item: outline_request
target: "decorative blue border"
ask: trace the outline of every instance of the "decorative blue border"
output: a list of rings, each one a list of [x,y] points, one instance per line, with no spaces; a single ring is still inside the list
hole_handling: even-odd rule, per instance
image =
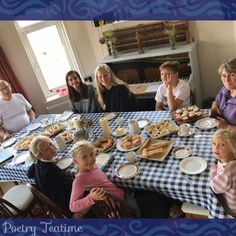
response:
[[[20,20],[55,20],[59,19],[64,20],[92,20],[96,19],[113,20],[164,20],[231,20],[236,19],[236,4],[235,0],[155,0],[32,0],[0,0],[0,20],[11,20],[15,19]]]
[[[145,219],[141,220],[139,219],[127,220],[108,220],[102,219],[82,220],[54,220],[50,219],[26,220],[13,220],[9,219],[0,221],[0,235],[31,235],[35,236],[52,235],[79,235],[88,236],[92,235],[97,236],[112,235],[136,236],[134,235],[143,236],[154,236],[158,235],[179,236],[177,235],[185,236],[189,235],[194,236],[215,235],[219,236],[232,235],[236,234],[236,220],[188,220],[184,219],[178,220],[169,220],[157,219],[149,220]]]

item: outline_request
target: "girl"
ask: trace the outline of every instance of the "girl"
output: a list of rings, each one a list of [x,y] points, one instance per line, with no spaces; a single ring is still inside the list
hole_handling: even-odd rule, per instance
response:
[[[88,141],[84,140],[82,141],[76,142],[72,148],[72,154],[73,160],[79,171],[75,178],[73,182],[71,195],[70,202],[70,210],[73,212],[78,212],[82,213],[87,211],[89,207],[93,205],[98,200],[105,200],[105,191],[122,199],[124,198],[124,192],[113,184],[106,176],[95,164],[95,149],[92,143]],[[84,191],[89,188],[91,189],[88,195],[84,197]]]
[[[223,129],[216,131],[212,138],[212,150],[215,157],[218,162],[211,167],[210,172],[210,185],[213,191],[217,194],[221,194],[223,201],[223,205],[230,215],[236,217],[236,171],[235,173],[236,165],[236,133],[230,131],[226,129]]]
[[[94,87],[91,85],[87,85],[83,83],[79,74],[75,71],[69,71],[66,76],[66,80],[71,106],[72,111],[76,113],[88,113],[99,112],[101,109],[97,100],[97,96],[96,96]]]
[[[95,77],[96,85],[98,96],[98,100],[101,107],[104,111],[109,112],[119,112],[132,111],[136,110],[135,103],[135,97],[130,91],[128,85],[121,80],[117,78],[110,68],[105,64],[98,66],[95,71]]]
[[[53,201],[63,208],[69,211],[69,201],[71,189],[71,183],[66,183],[66,180],[62,173],[61,169],[55,164],[56,149],[54,145],[47,136],[36,136],[32,141],[30,145],[30,155],[32,159],[36,160],[36,163],[31,166],[28,171],[28,178],[35,178],[36,183],[40,191]]]

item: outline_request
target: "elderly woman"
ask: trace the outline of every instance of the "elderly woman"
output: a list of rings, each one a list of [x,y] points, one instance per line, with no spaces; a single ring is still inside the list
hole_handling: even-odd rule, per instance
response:
[[[229,59],[225,60],[223,64],[219,67],[218,71],[221,77],[224,86],[220,91],[216,97],[214,102],[212,103],[212,107],[209,112],[210,117],[215,117],[215,122],[217,127],[220,128],[227,128],[233,131],[236,131],[236,58],[232,59]]]
[[[23,128],[30,124],[29,123],[35,119],[35,114],[32,109],[32,105],[24,98],[24,96],[18,93],[12,93],[12,90],[10,85],[7,81],[3,80],[0,80],[0,135],[3,140],[9,139],[12,133],[20,131]]]
[[[74,71],[69,71],[66,75],[66,81],[68,89],[69,96],[71,104],[71,108],[73,112],[78,113],[88,113],[99,112],[101,109],[97,100],[97,98],[94,87],[91,85],[87,85],[83,83],[80,76],[78,72]]]
[[[117,78],[110,68],[110,67],[105,64],[98,66],[95,71],[95,77],[99,103],[103,110],[107,112],[117,112],[134,111],[135,109],[135,99],[134,95],[130,92],[128,85],[121,80]]]

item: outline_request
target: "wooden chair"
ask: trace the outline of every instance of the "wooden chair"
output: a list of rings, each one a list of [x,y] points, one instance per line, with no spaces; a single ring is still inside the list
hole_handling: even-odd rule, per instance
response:
[[[208,211],[205,209],[199,206],[193,204],[187,203],[183,203],[181,209],[185,214],[186,216],[186,218],[193,219],[209,218],[208,217]]]
[[[136,215],[133,209],[123,200],[115,196],[108,193],[106,193],[107,199],[104,201],[98,201],[91,207],[90,212],[91,210],[96,217],[97,218],[134,218],[137,216]]]
[[[71,217],[70,213],[67,212],[50,199],[36,188],[33,186],[29,184],[27,184],[27,186],[33,195],[36,201],[39,205],[42,212],[43,218],[69,218]]]
[[[31,209],[35,202],[34,203],[34,198],[32,194],[26,186],[27,185],[19,184],[9,189],[0,199],[0,218],[23,218],[29,216],[31,216]]]

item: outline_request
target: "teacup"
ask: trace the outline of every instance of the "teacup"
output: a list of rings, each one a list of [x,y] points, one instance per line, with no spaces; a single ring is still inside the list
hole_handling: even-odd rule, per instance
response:
[[[189,135],[191,131],[191,125],[189,124],[182,124],[179,126],[180,130],[179,130],[182,135]]]
[[[137,161],[136,153],[133,151],[129,151],[131,152],[126,152],[125,154],[125,158],[128,162],[133,163]]]

